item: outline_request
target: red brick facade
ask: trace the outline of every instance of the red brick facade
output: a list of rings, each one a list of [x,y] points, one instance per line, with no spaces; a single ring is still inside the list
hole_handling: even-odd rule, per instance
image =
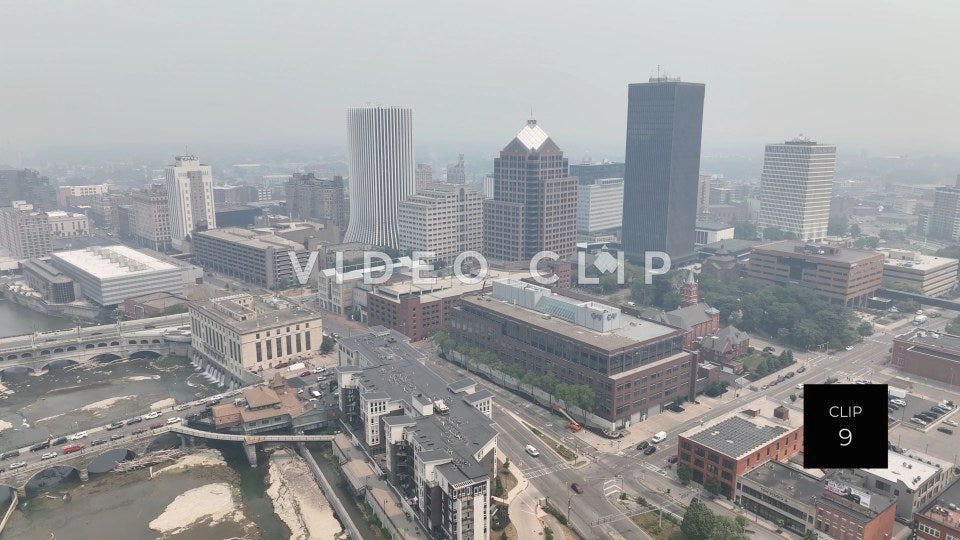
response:
[[[905,372],[940,381],[951,385],[960,384],[960,339],[955,336],[943,335],[939,338],[917,338],[910,336],[895,338],[891,351],[891,364],[900,368]]]
[[[367,297],[367,305],[368,321],[370,326],[381,325],[398,331],[409,337],[413,341],[420,341],[437,330],[448,326],[452,306],[459,301],[460,296],[452,296],[441,298],[434,298],[402,295],[398,300],[386,298],[375,293],[370,293]]]
[[[827,491],[825,491],[816,503],[816,518],[815,525],[816,529],[834,538],[845,540],[891,540],[896,510],[896,504],[892,503],[884,510],[874,515],[869,511],[861,507],[859,503],[848,500]]]

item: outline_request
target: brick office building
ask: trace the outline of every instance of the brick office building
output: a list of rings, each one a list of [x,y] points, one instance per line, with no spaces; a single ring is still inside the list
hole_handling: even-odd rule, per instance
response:
[[[900,368],[905,372],[940,381],[951,385],[960,383],[960,337],[941,333],[918,330],[896,337],[893,342],[891,364]]]
[[[719,417],[703,425],[697,426],[679,435],[679,462],[691,467],[693,480],[701,484],[710,476],[717,478],[721,486],[720,494],[733,499],[738,476],[770,460],[784,460],[803,450],[802,413],[762,398],[749,404],[744,408]]]

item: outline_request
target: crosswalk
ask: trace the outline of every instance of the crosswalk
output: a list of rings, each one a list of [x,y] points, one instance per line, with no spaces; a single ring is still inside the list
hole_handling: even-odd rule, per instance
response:
[[[529,468],[522,470],[524,477],[528,479],[533,479],[548,475],[562,470],[569,469],[570,465],[567,463],[560,462],[553,464]]]
[[[604,481],[603,486],[603,492],[605,497],[609,497],[618,493],[622,491],[620,487],[620,480],[616,479],[612,479]]]

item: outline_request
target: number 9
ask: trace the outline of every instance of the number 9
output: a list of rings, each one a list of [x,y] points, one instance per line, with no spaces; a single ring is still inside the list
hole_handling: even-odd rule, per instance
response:
[[[841,443],[840,446],[849,446],[852,442],[852,434],[851,430],[847,428],[839,429],[839,436],[844,442]]]

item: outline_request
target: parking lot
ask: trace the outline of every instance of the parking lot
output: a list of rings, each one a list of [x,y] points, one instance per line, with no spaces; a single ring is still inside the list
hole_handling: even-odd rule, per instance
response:
[[[915,414],[927,412],[938,403],[933,401],[913,395],[907,395],[905,399],[907,405],[895,411],[890,413],[890,416],[907,424],[911,427],[922,430],[934,426],[921,426],[910,422],[910,420]]]

